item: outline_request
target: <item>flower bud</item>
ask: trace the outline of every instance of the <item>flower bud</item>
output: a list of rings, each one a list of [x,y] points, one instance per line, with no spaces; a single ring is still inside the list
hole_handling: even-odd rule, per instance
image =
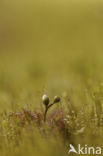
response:
[[[49,98],[45,93],[42,97],[43,104],[45,104],[47,106],[48,105],[50,100],[49,99]]]
[[[54,99],[53,103],[57,103],[61,101],[59,100],[61,100],[59,96],[55,96]]]

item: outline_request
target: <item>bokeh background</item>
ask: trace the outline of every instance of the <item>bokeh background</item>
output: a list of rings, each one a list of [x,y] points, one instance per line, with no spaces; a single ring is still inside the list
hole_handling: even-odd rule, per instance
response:
[[[0,3],[0,114],[0,123],[2,123],[0,127],[0,152],[2,156],[10,155],[13,156],[23,155],[30,156],[35,155],[39,156],[43,155],[50,156],[55,154],[55,156],[59,155],[67,155],[68,147],[68,142],[65,150],[64,143],[57,131],[47,137],[47,140],[43,139],[35,127],[33,132],[28,133],[28,129],[25,133],[25,128],[22,129],[22,135],[18,135],[20,130],[16,121],[17,125],[8,120],[2,113],[19,111],[23,108],[34,110],[44,110],[44,106],[42,104],[41,96],[45,93],[49,95],[50,99],[57,95],[61,96],[61,104],[63,107],[64,111],[67,111],[67,104],[66,97],[70,98],[76,110],[80,110],[84,109],[86,113],[86,118],[90,120],[90,114],[94,108],[98,112],[102,113],[100,109],[102,107],[95,106],[91,93],[96,91],[97,101],[103,92],[103,0],[28,0],[1,0]],[[86,131],[84,137],[75,137],[73,141],[76,143],[80,142],[98,145],[102,146],[102,132],[103,128],[97,129],[95,125],[90,125],[92,128]],[[47,124],[44,129],[47,129],[47,135],[49,130]],[[91,135],[91,131],[95,133],[95,137]],[[99,133],[99,137],[97,136],[97,132]],[[8,141],[12,139],[12,141]]]
[[[19,104],[23,106],[27,103],[31,103],[34,107],[38,107],[42,101],[38,100],[44,92],[48,94],[52,97],[55,93],[61,95],[65,92],[74,89],[80,95],[83,91],[82,87],[86,84],[90,83],[90,86],[95,86],[102,82],[103,76],[102,70],[103,66],[103,42],[103,2],[94,0],[86,1],[75,0],[69,1],[58,1],[60,0],[54,1],[31,1],[33,0],[27,1],[14,1],[10,0],[8,1],[4,0],[0,2],[0,98],[0,107],[1,111],[7,109],[14,109]]]
[[[102,81],[103,73],[102,75],[103,62],[103,53],[103,1],[92,0],[88,1],[74,0],[70,1],[64,0],[49,1],[43,0],[36,1],[30,0],[19,0],[12,1],[14,0],[4,0],[0,2],[0,98],[0,109],[2,108],[11,107],[11,96],[16,96],[18,100],[21,94],[23,98],[21,103],[25,103],[26,99],[29,95],[34,94],[33,104],[37,96],[40,96],[44,91],[51,95],[55,93],[62,94],[63,91],[67,90],[71,87],[78,88],[78,83],[80,88],[82,82],[91,81],[95,84],[98,81]],[[8,100],[10,102],[8,105]]]

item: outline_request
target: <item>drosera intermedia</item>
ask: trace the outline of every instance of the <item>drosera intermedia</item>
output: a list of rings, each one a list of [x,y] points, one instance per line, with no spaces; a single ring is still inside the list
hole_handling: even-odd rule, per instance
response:
[[[44,119],[44,122],[46,122],[46,119],[47,113],[50,107],[51,107],[55,104],[60,102],[61,100],[62,99],[58,96],[55,96],[52,103],[50,104],[49,105],[50,101],[49,98],[45,93],[42,97],[43,104],[45,105]]]

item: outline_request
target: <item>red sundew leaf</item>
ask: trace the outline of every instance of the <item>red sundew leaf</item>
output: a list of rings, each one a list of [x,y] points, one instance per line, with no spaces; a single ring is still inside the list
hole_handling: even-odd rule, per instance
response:
[[[64,118],[65,114],[63,110],[61,109],[57,109],[53,110],[50,114],[48,118],[48,122],[51,127],[52,127],[54,123],[60,120],[64,122]]]

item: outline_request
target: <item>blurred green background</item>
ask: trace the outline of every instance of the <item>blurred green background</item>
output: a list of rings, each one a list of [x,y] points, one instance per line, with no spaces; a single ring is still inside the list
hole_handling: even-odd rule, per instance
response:
[[[61,95],[63,109],[67,111],[67,102],[66,100],[67,96],[71,98],[73,103],[79,110],[83,107],[89,119],[94,102],[91,97],[91,92],[96,90],[98,92],[100,83],[103,90],[103,12],[103,1],[101,0],[50,0],[1,0],[0,3],[0,113],[21,110],[21,108],[27,108],[33,110],[40,108],[44,109],[41,99],[42,94],[46,93],[52,98],[56,95]],[[65,149],[63,142],[57,131],[47,137],[47,141],[41,136],[35,127],[32,132],[28,134],[28,130],[22,129],[22,135],[20,136],[21,142],[16,142],[19,138],[13,133],[20,128],[17,125],[10,123],[0,115],[0,123],[2,120],[3,134],[1,130],[0,137],[0,151],[2,156],[11,155],[15,156],[20,155],[35,155],[39,156],[43,155],[50,156],[54,154],[56,155],[67,155],[68,148]],[[102,128],[98,129],[100,137],[95,137],[95,141],[93,143],[94,137],[89,133],[93,131],[97,132],[97,127],[90,125],[92,128],[85,133],[84,141],[82,137],[74,139],[75,143],[82,142],[98,144],[102,145],[102,133]],[[8,144],[8,136],[12,137],[14,140]],[[15,154],[12,152],[15,148]],[[48,132],[49,127],[46,127]],[[50,145],[47,150],[49,143]]]
[[[41,0],[36,1],[30,0],[19,0],[12,1],[14,0],[4,0],[0,2],[0,96],[0,100],[5,102],[0,102],[1,108],[6,109],[7,105],[9,100],[10,102],[7,107],[11,106],[11,96],[16,97],[21,95],[23,97],[22,102],[26,101],[29,93],[36,96],[32,99],[34,103],[36,97],[40,96],[42,93],[46,92],[51,95],[55,93],[62,94],[62,91],[68,90],[69,88],[73,87],[74,89],[80,87],[82,83],[89,81],[95,83],[102,81],[103,75],[102,71],[103,65],[103,42],[103,2],[98,0],[83,1],[79,0],[69,0],[71,1],[63,0],[49,1],[45,0],[41,1]]]

